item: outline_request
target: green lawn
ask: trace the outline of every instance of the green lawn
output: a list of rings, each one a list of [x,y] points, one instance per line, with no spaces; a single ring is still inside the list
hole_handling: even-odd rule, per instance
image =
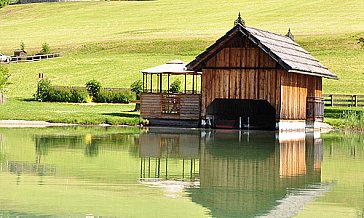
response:
[[[161,64],[173,59],[181,59],[189,62],[232,27],[238,11],[241,11],[247,25],[283,34],[290,28],[300,44],[322,63],[339,76],[340,80],[324,80],[324,93],[364,94],[364,73],[364,51],[357,42],[357,38],[364,36],[364,19],[362,15],[364,4],[362,0],[355,0],[347,2],[336,0],[332,1],[312,0],[299,3],[282,0],[269,1],[234,0],[226,2],[208,0],[198,2],[190,0],[173,1],[167,0],[156,1],[128,1],[72,2],[17,5],[11,5],[0,10],[0,26],[1,34],[8,37],[0,37],[0,52],[10,54],[19,47],[22,40],[29,54],[36,53],[40,50],[42,43],[47,42],[54,51],[61,51],[62,58],[31,63],[8,64],[11,75],[8,97],[13,98],[31,98],[36,88],[38,73],[42,73],[56,85],[84,85],[89,79],[98,79],[104,87],[129,87],[132,82],[141,78],[139,70]],[[13,100],[20,107],[27,103]],[[6,114],[4,107],[0,107],[0,114]]]
[[[0,120],[12,119],[17,120],[42,120],[51,122],[64,123],[93,124],[109,124],[118,125],[125,124],[136,125],[142,122],[137,112],[131,112],[134,108],[136,104],[109,104],[91,105],[85,104],[81,105],[62,103],[36,102],[34,101],[21,101],[17,99],[11,99],[5,104],[0,107]]]

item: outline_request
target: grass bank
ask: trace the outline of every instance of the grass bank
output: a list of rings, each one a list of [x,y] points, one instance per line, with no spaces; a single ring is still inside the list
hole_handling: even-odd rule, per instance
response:
[[[338,129],[347,130],[349,130],[364,131],[364,108],[356,107],[326,107],[325,110],[325,122],[326,122]]]
[[[73,85],[82,86],[91,79],[99,80],[104,87],[129,87],[132,82],[141,78],[140,70],[161,64],[173,59],[181,59],[188,62],[214,42],[231,28],[239,10],[248,25],[282,34],[290,27],[299,43],[323,64],[339,76],[340,80],[324,80],[323,93],[364,94],[364,70],[364,51],[357,42],[358,38],[364,36],[363,0],[345,2],[338,0],[329,1],[309,0],[299,4],[283,0],[269,1],[234,0],[227,2],[209,0],[198,2],[190,0],[173,1],[169,0],[157,1],[132,1],[72,2],[12,5],[0,10],[0,24],[1,34],[5,36],[0,41],[0,52],[11,54],[23,41],[29,54],[38,52],[43,43],[47,42],[53,51],[61,51],[62,58],[30,63],[8,64],[11,75],[8,95],[10,99],[7,105],[0,107],[0,116],[4,119],[29,119],[54,120],[67,122],[80,119],[81,123],[94,122],[107,122],[104,115],[100,117],[95,109],[95,119],[92,110],[82,118],[76,114],[71,118],[55,113],[47,114],[54,104],[20,101],[16,99],[31,98],[35,91],[39,73],[43,73],[55,85]],[[84,111],[83,106],[71,106],[59,103],[57,111]],[[117,108],[111,113],[118,113]],[[27,113],[21,111],[22,106]],[[13,113],[9,109],[19,112]],[[108,117],[114,120],[115,116]]]
[[[99,104],[95,105],[91,104],[81,104],[53,103],[45,102],[25,101],[11,98],[5,104],[0,107],[0,120],[5,120],[9,119],[18,120],[37,120],[46,121],[54,123],[69,123],[91,125],[100,124],[123,125],[137,125],[144,122],[140,118],[138,112],[132,112],[136,104]]]

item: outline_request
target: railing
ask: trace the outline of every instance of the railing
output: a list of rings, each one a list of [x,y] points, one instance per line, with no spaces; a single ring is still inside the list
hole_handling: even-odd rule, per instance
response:
[[[326,106],[332,106],[332,107],[336,106],[340,106],[359,107],[363,107],[364,105],[364,95],[357,95],[339,94],[325,94],[324,96],[323,94],[325,105]]]
[[[307,120],[319,121],[323,121],[324,115],[324,98],[316,97],[307,97],[307,103],[306,114]]]
[[[168,91],[170,90],[164,90],[160,91],[159,89],[144,89],[143,92],[146,93],[168,93],[173,94]],[[181,91],[178,93],[176,94],[201,94],[201,91],[193,90],[184,90],[182,91]]]
[[[163,94],[161,97],[161,110],[162,114],[179,114],[180,112],[180,97],[179,95],[169,94]]]

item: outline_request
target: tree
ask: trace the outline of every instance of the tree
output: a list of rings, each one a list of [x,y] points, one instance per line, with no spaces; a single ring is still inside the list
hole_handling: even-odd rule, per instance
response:
[[[180,92],[181,88],[181,81],[178,79],[177,79],[171,83],[170,88],[169,90],[171,91],[169,92],[176,93]]]
[[[140,100],[140,96],[143,90],[143,84],[141,80],[136,80],[138,81],[135,81],[131,84],[130,89],[131,87],[131,91],[133,91],[136,95],[136,99],[139,100]],[[135,111],[139,111],[140,109],[140,102],[137,102],[135,106],[134,112]]]
[[[40,52],[42,54],[47,54],[51,53],[51,50],[48,44],[49,43],[44,42],[42,45],[42,48]]]
[[[38,80],[37,91],[34,96],[35,100],[40,101],[40,102],[47,101],[49,96],[49,92],[51,85],[51,81],[45,78],[45,79]]]
[[[131,91],[135,92],[136,95],[136,99],[139,100],[140,100],[140,94],[142,93],[143,85],[141,80],[136,80],[138,81],[135,81],[131,84],[130,89],[131,87]]]
[[[24,51],[25,49],[25,45],[23,41],[21,41],[20,45],[20,49]]]
[[[10,74],[8,68],[7,68],[0,66],[0,94],[5,94],[5,93],[7,90],[7,85],[9,84],[8,80],[10,76]]]
[[[88,81],[85,85],[86,85],[86,88],[90,96],[92,96],[94,98],[98,95],[101,89],[101,83],[98,81],[93,79],[93,80]]]

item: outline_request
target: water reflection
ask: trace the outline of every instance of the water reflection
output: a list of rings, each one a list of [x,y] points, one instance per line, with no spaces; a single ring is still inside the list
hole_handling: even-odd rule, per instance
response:
[[[203,140],[201,148],[200,181],[200,189],[194,189],[190,190],[192,200],[210,209],[213,216],[220,217],[228,215],[230,217],[250,217],[259,214],[264,214],[268,212],[272,209],[288,194],[287,190],[293,189],[304,188],[311,184],[315,184],[321,182],[320,165],[315,163],[320,163],[322,159],[322,155],[315,153],[317,152],[322,154],[323,146],[322,140],[316,140],[311,136],[303,136],[291,139],[273,132],[260,133],[256,132],[247,132],[245,135],[238,132],[215,131]]]
[[[105,204],[97,215],[126,217],[134,214],[115,213],[115,207],[131,202],[148,202],[148,207],[153,208],[154,201],[169,202],[164,197],[187,200],[192,205],[206,209],[211,217],[242,217],[295,215],[305,204],[326,191],[322,184],[321,166],[324,153],[324,141],[312,134],[286,134],[274,132],[236,131],[217,130],[211,131],[182,129],[152,128],[140,131],[121,133],[117,128],[111,132],[104,131],[92,132],[87,129],[80,133],[69,130],[31,133],[31,144],[22,146],[17,140],[10,146],[5,140],[5,136],[0,135],[0,174],[11,183],[15,175],[18,185],[27,180],[27,185],[32,184],[31,176],[37,176],[37,185],[63,187],[66,180],[73,192],[65,190],[65,194],[75,196],[67,200],[63,207],[65,211],[76,208],[74,214],[80,215],[76,205],[89,209],[96,210],[98,205],[84,204],[84,198],[95,199],[95,195]],[[43,191],[49,202],[58,202],[58,195],[52,196],[52,192],[35,187],[36,193]],[[156,196],[161,191],[151,193],[155,186],[164,188],[164,195]],[[359,157],[361,153],[356,148],[348,147],[354,157]],[[335,148],[331,145],[329,153],[335,154]],[[120,193],[126,193],[125,201],[120,198]],[[140,197],[146,190],[150,195]],[[185,201],[181,206],[181,211],[185,210]],[[47,213],[57,215],[57,211],[50,211]],[[138,203],[129,208],[140,207]],[[40,206],[40,211],[49,210]],[[32,211],[25,207],[24,212]],[[26,190],[33,193],[31,188]],[[62,208],[56,208],[62,212]]]
[[[183,181],[180,185],[185,187],[193,201],[209,209],[213,217],[251,217],[259,214],[263,215],[274,209],[281,201],[295,190],[307,188],[309,186],[313,187],[321,182],[321,163],[323,159],[323,140],[315,137],[311,134],[300,134],[296,135],[272,132],[212,131],[208,132],[193,131],[176,133],[172,130],[164,129],[153,129],[149,132],[140,136],[140,155],[141,159],[140,168],[140,178],[163,178],[167,180],[200,181],[199,189]],[[153,180],[157,184],[166,187],[169,183]],[[310,195],[321,194],[322,190],[319,186],[317,191],[313,191]],[[297,208],[291,211],[292,215],[301,208]],[[200,162],[197,171],[195,162]],[[176,182],[169,184],[176,187]],[[185,168],[189,173],[186,177]],[[148,179],[148,184],[152,184]],[[302,202],[306,203],[303,198]]]
[[[140,136],[140,156],[141,160],[140,165],[141,170],[140,175],[141,179],[151,181],[153,179],[163,178],[169,180],[184,180],[195,181],[199,175],[198,165],[199,161],[200,137],[199,132],[195,131],[188,131],[188,130],[176,132],[175,130],[159,129],[152,129],[147,133],[142,133]]]

